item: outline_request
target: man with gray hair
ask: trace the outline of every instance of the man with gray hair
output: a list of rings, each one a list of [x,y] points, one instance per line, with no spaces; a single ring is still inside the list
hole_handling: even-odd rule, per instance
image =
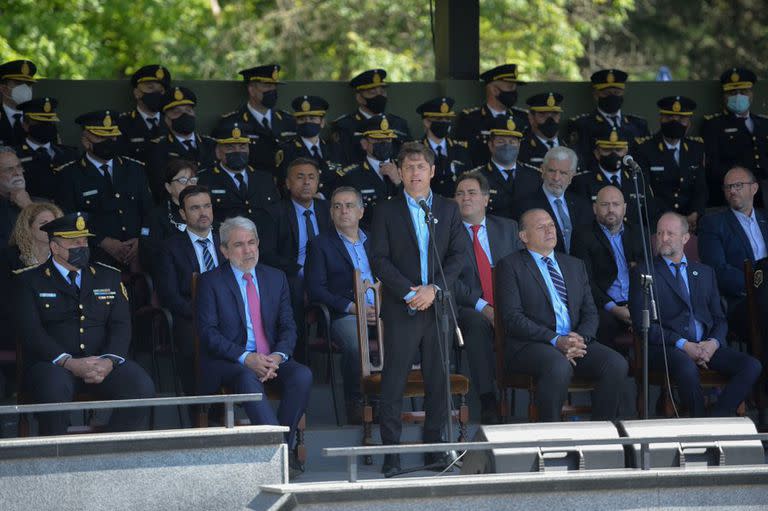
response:
[[[281,271],[259,263],[259,239],[255,224],[245,217],[234,217],[224,221],[220,227],[221,252],[226,261],[213,270],[203,273],[200,277],[197,296],[197,325],[201,348],[201,394],[215,393],[224,384],[236,393],[264,393],[265,386],[276,385],[281,391],[282,399],[276,414],[266,400],[246,403],[242,406],[252,423],[289,426],[290,430],[286,437],[289,448],[293,445],[297,425],[306,408],[312,381],[311,371],[294,360],[292,356],[297,336],[286,275]],[[293,452],[289,461],[291,468],[302,470],[297,458]]]
[[[0,145],[0,246],[7,246],[9,238],[19,212],[32,201],[26,190],[26,184],[23,167],[14,150],[10,146]]]
[[[585,226],[589,226],[594,218],[589,202],[578,194],[568,191],[569,186],[576,173],[578,162],[578,157],[572,149],[562,146],[558,146],[548,150],[544,157],[541,168],[542,186],[532,195],[518,204],[516,218],[520,218],[525,212],[531,209],[544,209],[555,221],[557,232],[557,242],[556,251],[570,253],[571,243],[574,231]]]

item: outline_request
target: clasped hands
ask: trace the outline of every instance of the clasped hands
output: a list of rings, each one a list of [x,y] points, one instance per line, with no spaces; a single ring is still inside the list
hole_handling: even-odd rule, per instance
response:
[[[244,360],[245,366],[254,371],[261,382],[264,383],[276,377],[280,362],[282,362],[282,357],[278,354],[265,355],[261,353],[254,352],[250,352]]]
[[[100,384],[113,369],[113,364],[111,359],[93,356],[81,358],[68,358],[61,366],[70,371],[76,377],[82,379],[85,383],[92,384]]]
[[[719,347],[719,342],[714,339],[710,339],[696,343],[688,341],[683,345],[683,349],[696,364],[705,369],[708,369],[708,364],[711,358]]]
[[[410,290],[415,292],[415,295],[405,302],[412,308],[421,312],[432,306],[436,296],[436,290],[435,286],[430,284],[431,285],[424,285],[411,287]]]
[[[584,337],[575,332],[569,332],[568,334],[558,336],[556,343],[557,349],[561,351],[572,365],[576,366],[575,358],[581,358],[585,356],[587,351],[587,346]]]

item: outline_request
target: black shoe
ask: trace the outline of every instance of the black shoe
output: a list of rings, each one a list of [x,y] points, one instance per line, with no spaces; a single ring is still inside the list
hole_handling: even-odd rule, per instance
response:
[[[426,469],[429,470],[441,472],[447,468],[453,461],[449,452],[429,452],[424,454],[424,464],[430,467]]]
[[[397,473],[401,470],[400,458],[400,454],[386,454],[384,460],[382,468],[382,472],[385,477],[391,477]]]
[[[305,467],[299,460],[295,452],[291,452],[289,455],[288,465],[289,463],[289,480],[293,480],[305,471]]]

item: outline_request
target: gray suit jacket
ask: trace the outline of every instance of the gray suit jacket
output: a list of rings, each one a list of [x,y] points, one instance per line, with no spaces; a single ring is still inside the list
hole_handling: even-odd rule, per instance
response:
[[[531,343],[548,343],[557,335],[554,309],[543,277],[535,261],[528,251],[524,249],[513,253],[498,262],[496,288],[495,293],[497,298],[496,309],[501,312],[505,331],[507,356],[512,357],[520,349]],[[564,254],[556,252],[555,256],[567,288],[569,313],[571,322],[571,330],[583,336],[587,343],[593,342],[598,328],[599,316],[591,292],[585,265],[580,259]]]

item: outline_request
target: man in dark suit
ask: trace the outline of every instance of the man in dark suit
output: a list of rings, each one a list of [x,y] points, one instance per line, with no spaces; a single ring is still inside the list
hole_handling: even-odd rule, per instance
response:
[[[613,186],[606,186],[600,190],[593,205],[595,220],[590,229],[576,230],[570,254],[583,260],[590,278],[592,294],[596,304],[600,319],[598,333],[600,341],[619,351],[627,349],[615,345],[613,341],[617,336],[627,331],[631,323],[628,304],[629,296],[629,277],[630,269],[643,260],[641,239],[634,229],[623,222],[626,210],[626,204],[620,190]]]
[[[687,261],[683,248],[689,238],[687,218],[669,211],[659,219],[656,232],[658,257],[654,261],[655,278],[654,283],[659,319],[650,326],[648,360],[650,369],[664,371],[668,367],[671,378],[677,386],[681,401],[692,417],[701,417],[705,415],[704,395],[700,385],[699,367],[709,368],[730,378],[711,411],[712,416],[734,415],[737,407],[747,396],[762,370],[760,362],[745,353],[734,350],[725,345],[727,326],[713,269],[703,264]],[[632,275],[630,293],[630,310],[635,327],[639,332],[644,300],[639,271],[635,270]]]
[[[184,189],[179,196],[180,214],[186,225],[184,232],[180,232],[164,240],[154,277],[161,305],[169,309],[173,317],[174,337],[182,358],[180,369],[182,385],[186,394],[191,395],[195,393],[193,367],[194,344],[193,339],[193,309],[191,291],[192,273],[202,273],[213,270],[223,261],[219,248],[220,244],[217,233],[212,229],[213,215],[210,191],[205,187],[193,185]]]
[[[765,211],[754,207],[754,198],[759,188],[754,175],[748,169],[741,167],[734,167],[725,174],[723,188],[729,209],[704,216],[699,226],[698,243],[701,260],[715,271],[720,294],[726,299],[729,325],[742,336],[746,333],[745,280],[743,265],[745,260],[756,261],[768,256],[768,215]]]
[[[450,290],[465,263],[469,248],[457,204],[431,193],[430,181],[434,175],[434,153],[419,142],[404,144],[397,161],[404,186],[404,194],[378,205],[374,216],[372,238],[372,262],[374,274],[382,281],[382,320],[384,324],[384,344],[386,356],[383,362],[380,408],[380,424],[382,443],[399,444],[402,427],[401,414],[403,395],[412,363],[420,350],[425,392],[424,406],[426,414],[423,436],[425,442],[439,442],[442,438],[441,430],[449,418],[446,406],[446,377],[442,361],[447,354],[438,339],[435,304],[438,288]],[[420,201],[424,201],[430,208],[434,217],[435,240],[431,238]],[[387,473],[399,470],[400,462],[398,455],[386,455],[382,472]],[[444,267],[445,282],[440,276],[431,243]],[[427,463],[444,461],[443,456],[427,455]]]
[[[35,402],[52,403],[72,401],[76,392],[90,391],[103,399],[140,399],[154,397],[154,383],[139,365],[127,359],[131,335],[131,324],[127,292],[120,279],[120,271],[100,263],[90,265],[87,238],[91,236],[87,213],[70,213],[41,227],[50,237],[51,259],[40,265],[18,270],[18,285],[17,308],[24,354],[24,387]],[[113,410],[108,427],[113,431],[128,431],[147,428],[150,411],[146,408],[125,408]],[[68,412],[53,412],[39,415],[40,433],[44,435],[65,434],[68,424]]]
[[[474,171],[459,175],[455,196],[462,217],[462,221],[472,246],[472,252],[459,277],[454,284],[454,295],[458,308],[458,323],[463,333],[473,386],[479,395],[481,406],[481,424],[498,424],[496,389],[494,382],[494,316],[495,312],[492,275],[492,266],[507,255],[522,248],[518,233],[517,221],[485,214],[489,199],[489,188],[487,180],[481,173]]]
[[[578,164],[578,159],[576,154],[572,149],[560,146],[551,149],[545,154],[541,169],[542,185],[534,193],[523,199],[518,203],[515,217],[520,218],[525,211],[532,209],[544,209],[556,221],[557,235],[557,242],[556,251],[570,253],[574,232],[592,223],[593,213],[588,200],[568,189],[575,175]]]
[[[331,213],[334,229],[319,234],[309,245],[305,276],[307,293],[310,301],[326,304],[331,313],[331,336],[342,350],[342,369],[348,424],[361,423],[360,358],[354,288],[354,272],[359,269],[363,280],[374,282],[369,259],[370,243],[366,233],[358,226],[364,212],[362,197],[359,191],[351,187],[338,187],[331,196]],[[366,312],[369,322],[375,323],[373,293],[368,294]]]
[[[170,87],[171,75],[168,69],[160,65],[152,64],[139,68],[131,77],[130,82],[133,97],[136,101],[136,107],[132,110],[121,113],[117,119],[117,124],[121,134],[119,140],[120,149],[119,154],[126,155],[144,162],[147,156],[146,152],[151,140],[167,134],[167,128],[161,112],[162,107],[165,102],[165,96]]]
[[[290,450],[293,445],[297,425],[306,408],[312,381],[311,371],[292,358],[296,337],[296,329],[291,308],[287,279],[281,271],[259,263],[259,240],[255,224],[244,216],[226,220],[220,227],[221,251],[226,261],[213,270],[203,273],[200,279],[197,300],[197,325],[201,346],[201,394],[216,393],[221,385],[226,385],[236,393],[264,393],[265,384],[272,382],[280,388],[282,398],[276,414],[267,400],[245,403],[243,407],[252,424],[284,425],[291,429],[285,436]],[[291,468],[300,467],[293,453],[289,460]]]
[[[555,222],[547,212],[541,209],[533,209],[522,215],[520,222],[520,237],[526,249],[510,254],[497,264],[498,309],[502,311],[507,343],[506,352],[510,371],[532,375],[536,384],[536,403],[541,421],[559,421],[571,379],[574,375],[594,381],[596,386],[592,396],[592,420],[611,420],[617,417],[621,388],[628,372],[627,362],[621,355],[596,340],[599,319],[590,290],[587,272],[581,260],[554,251],[557,242]]]
[[[0,64],[0,145],[16,146],[22,143],[25,135],[22,125],[23,112],[17,106],[32,99],[34,85],[37,81],[34,77],[37,69],[35,64],[27,60],[15,60]]]

